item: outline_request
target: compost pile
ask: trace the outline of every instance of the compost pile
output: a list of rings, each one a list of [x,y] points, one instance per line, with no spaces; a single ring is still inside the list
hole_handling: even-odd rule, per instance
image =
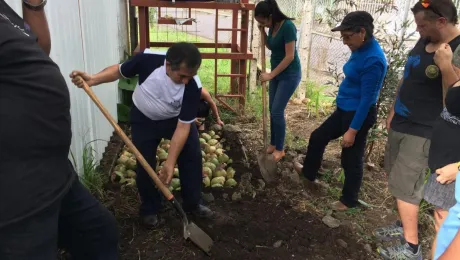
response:
[[[235,171],[230,165],[234,162],[226,153],[230,147],[224,147],[226,140],[222,137],[222,127],[218,125],[213,125],[210,131],[200,133],[200,143],[203,166],[203,184],[204,188],[234,188],[237,184],[235,177]],[[135,156],[129,148],[125,146],[119,156],[111,176],[111,181],[126,186],[135,186],[136,182],[136,171],[137,164]],[[155,170],[157,174],[162,168],[168,156],[168,151],[170,147],[170,140],[166,139],[162,139],[157,149],[156,156],[156,163]],[[174,170],[174,175],[169,188],[172,191],[181,191],[180,174],[177,164]]]

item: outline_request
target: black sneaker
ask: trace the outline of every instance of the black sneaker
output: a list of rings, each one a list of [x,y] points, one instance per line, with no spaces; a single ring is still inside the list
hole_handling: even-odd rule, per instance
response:
[[[153,215],[141,216],[141,224],[149,228],[155,228],[159,226],[162,222],[156,214]]]
[[[214,218],[215,214],[211,209],[205,206],[200,204],[196,209],[188,212],[186,212],[191,214],[194,216],[202,218],[210,219]]]

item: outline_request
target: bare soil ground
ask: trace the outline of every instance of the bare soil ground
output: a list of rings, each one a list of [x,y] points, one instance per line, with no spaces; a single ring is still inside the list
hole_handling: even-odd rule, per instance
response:
[[[372,229],[395,221],[394,200],[386,190],[386,177],[380,167],[379,153],[373,157],[376,161],[365,169],[365,178],[360,198],[368,205],[342,213],[333,213],[328,206],[340,196],[341,188],[340,146],[338,141],[331,142],[324,157],[322,179],[330,185],[329,189],[321,194],[313,194],[302,187],[300,177],[292,171],[291,162],[305,152],[310,133],[324,121],[324,117],[317,119],[311,116],[303,105],[290,104],[287,110],[288,134],[286,140],[288,146],[287,155],[279,164],[279,181],[271,185],[261,185],[261,178],[256,159],[256,155],[262,147],[262,134],[261,125],[252,118],[238,118],[236,125],[241,130],[238,134],[233,132],[225,134],[231,145],[231,153],[240,186],[234,190],[204,190],[207,195],[212,194],[215,199],[207,204],[218,213],[218,219],[211,221],[192,219],[213,238],[215,242],[211,256],[207,256],[190,243],[182,238],[180,220],[172,208],[165,206],[161,216],[167,221],[159,228],[151,231],[139,225],[138,214],[139,201],[136,189],[106,185],[108,200],[104,202],[117,218],[121,234],[120,249],[122,258],[127,260],[152,259],[300,259],[380,259],[374,251],[377,245],[372,236]],[[119,150],[120,139],[114,136],[101,164],[103,171],[109,173],[114,159]],[[428,255],[432,229],[427,223],[423,230],[424,255]],[[322,221],[326,215],[339,223],[338,227],[331,228]],[[235,200],[231,197],[235,192],[242,193],[242,199]],[[238,139],[242,142],[244,146],[240,145]]]

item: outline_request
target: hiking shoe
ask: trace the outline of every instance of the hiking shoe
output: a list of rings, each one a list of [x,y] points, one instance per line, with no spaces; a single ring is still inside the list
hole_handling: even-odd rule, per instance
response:
[[[154,214],[152,215],[141,216],[141,224],[146,227],[149,228],[156,228],[160,225],[164,223],[164,220],[159,218],[158,215]]]
[[[422,254],[422,250],[420,244],[418,247],[418,251],[417,253],[413,253],[413,251],[410,245],[406,242],[407,243],[397,245],[395,246],[383,248],[378,248],[377,251],[385,260],[423,260]]]
[[[378,240],[387,242],[390,241],[398,239],[400,240],[404,238],[403,234],[403,230],[401,221],[396,221],[396,222],[389,226],[376,229],[373,233],[373,234]]]
[[[193,215],[196,217],[207,219],[212,219],[215,217],[215,213],[209,208],[205,206],[200,204],[193,210],[186,212]]]

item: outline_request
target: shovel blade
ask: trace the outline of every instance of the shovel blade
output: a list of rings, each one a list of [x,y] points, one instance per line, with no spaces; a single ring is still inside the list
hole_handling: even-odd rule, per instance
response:
[[[277,171],[277,162],[272,159],[267,154],[262,152],[263,153],[259,153],[257,158],[259,166],[262,176],[267,183],[272,182],[275,180]]]
[[[213,241],[210,236],[205,233],[202,229],[192,222],[188,224],[184,225],[184,237],[185,239],[189,239],[197,246],[207,254],[209,255],[210,252],[213,245]]]

